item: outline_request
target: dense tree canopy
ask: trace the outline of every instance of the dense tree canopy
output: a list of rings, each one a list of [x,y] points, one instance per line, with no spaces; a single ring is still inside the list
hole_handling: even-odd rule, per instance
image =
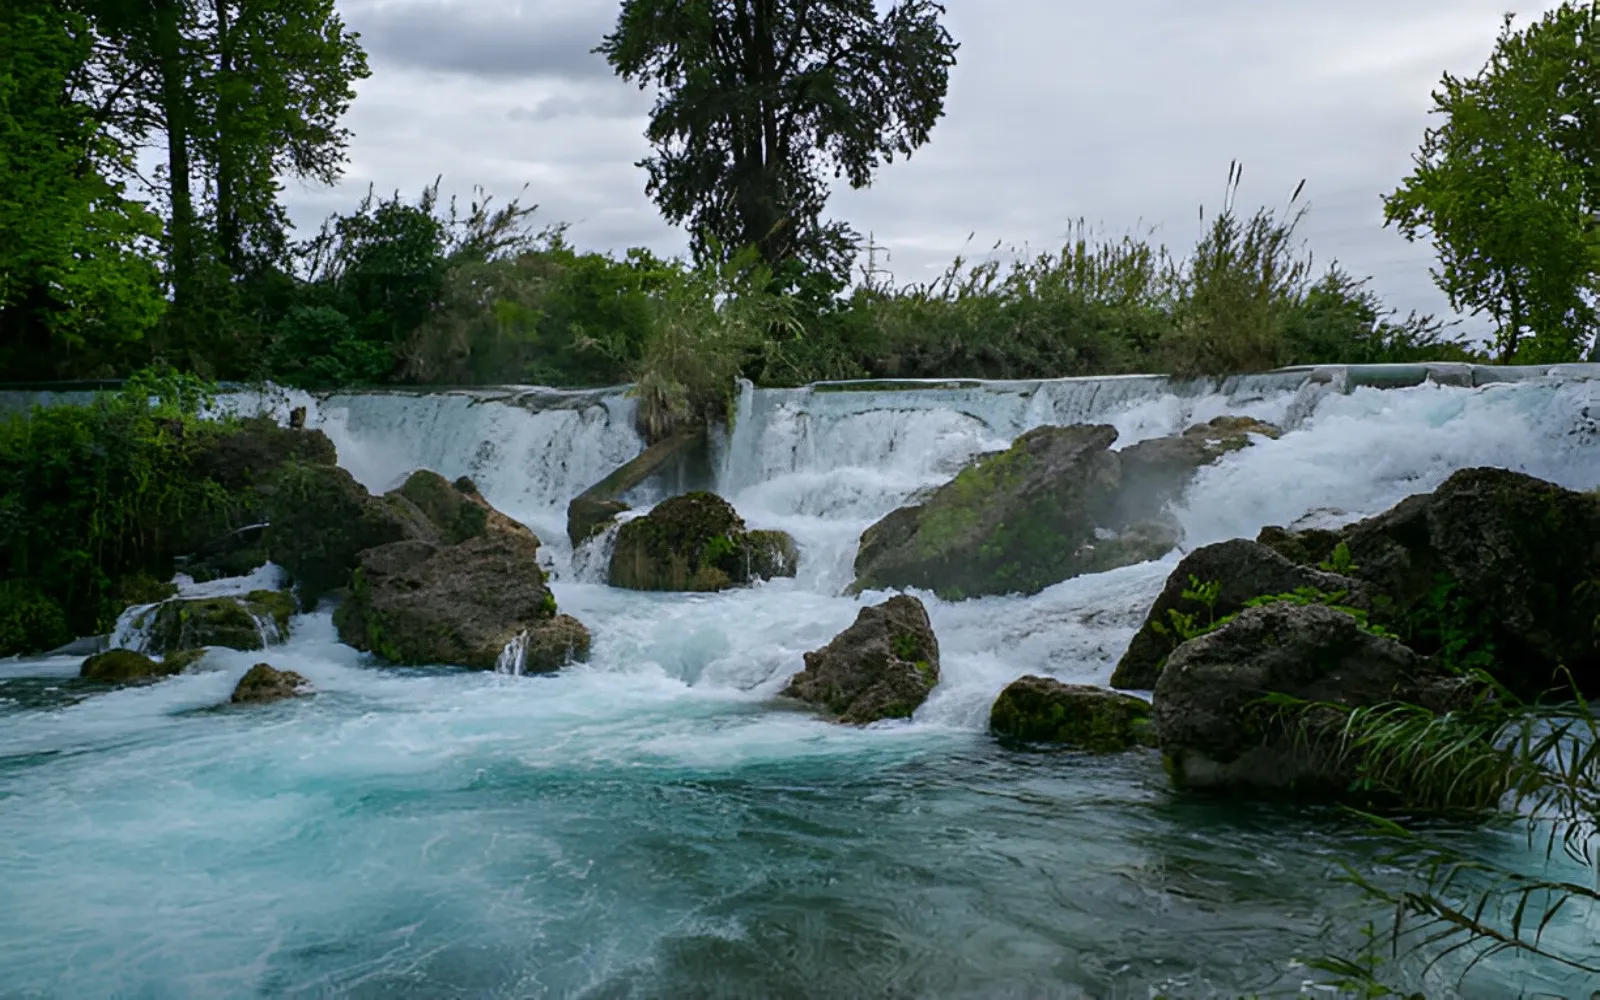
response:
[[[1471,80],[1446,75],[1434,97],[1434,111],[1446,120],[1426,133],[1413,172],[1386,201],[1386,216],[1409,238],[1430,234],[1441,259],[1436,279],[1456,309],[1493,318],[1501,358],[1544,361],[1575,360],[1594,335],[1600,275],[1600,32],[1595,4],[1567,2],[1518,34],[1509,17],[1487,66]]]
[[[876,168],[896,155],[908,156],[925,142],[942,112],[956,45],[939,21],[944,8],[931,0],[898,0],[881,14],[873,0],[624,0],[615,29],[598,48],[623,78],[660,89],[647,132],[655,153],[641,164],[648,171],[648,191],[671,223],[690,223],[696,253],[756,245],[769,264],[797,258],[837,271],[848,269],[850,234],[844,224],[821,222],[829,171],[858,188],[868,185]]]

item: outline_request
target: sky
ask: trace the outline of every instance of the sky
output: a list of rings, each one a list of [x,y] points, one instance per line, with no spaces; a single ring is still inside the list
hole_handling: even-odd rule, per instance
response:
[[[1212,212],[1222,203],[1230,161],[1243,164],[1237,207],[1283,207],[1302,178],[1309,211],[1299,232],[1320,267],[1333,261],[1364,278],[1397,310],[1452,315],[1429,275],[1434,251],[1383,227],[1381,196],[1401,183],[1430,118],[1431,94],[1443,73],[1472,74],[1484,64],[1507,10],[1526,23],[1557,3],[1498,0],[1055,0],[946,0],[946,24],[959,45],[943,118],[915,156],[882,168],[869,189],[836,188],[827,213],[872,236],[896,282],[927,281],[956,257],[1057,248],[1080,217],[1105,234],[1143,233],[1182,252],[1199,236],[1201,206]],[[654,96],[616,78],[593,48],[615,23],[615,0],[339,0],[338,8],[367,51],[371,69],[345,122],[353,133],[344,182],[332,189],[290,181],[284,197],[297,224],[310,227],[331,211],[348,210],[368,187],[412,195],[440,175],[442,192],[470,195],[474,188],[540,205],[537,221],[569,224],[569,239],[582,250],[618,251],[640,245],[668,255],[685,251],[686,235],[663,222],[644,192],[645,123]],[[1479,333],[1486,324],[1467,319],[1462,329]]]

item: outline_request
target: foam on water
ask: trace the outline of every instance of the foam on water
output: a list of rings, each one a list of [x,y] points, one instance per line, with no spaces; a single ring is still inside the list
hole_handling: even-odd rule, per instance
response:
[[[1177,511],[1189,547],[1310,515],[1346,519],[1377,512],[1471,464],[1516,467],[1576,488],[1600,483],[1588,384],[1573,374],[1488,387],[1342,391],[1304,373],[1176,386],[1150,378],[1007,383],[917,391],[745,390],[733,432],[717,446],[715,481],[752,526],[789,530],[802,552],[798,577],[717,595],[638,594],[602,586],[606,537],[569,559],[564,503],[642,447],[621,392],[293,396],[248,405],[304,405],[366,486],[387,489],[417,467],[472,477],[490,501],[535,527],[552,553],[559,605],[594,631],[591,661],[549,678],[385,668],[337,642],[328,614],[299,616],[290,642],[265,654],[212,651],[196,671],[147,687],[105,691],[76,680],[76,660],[0,661],[0,965],[19,996],[672,996],[676,995],[1223,996],[1300,982],[1290,958],[1343,949],[1370,910],[1332,879],[1342,861],[1371,862],[1338,817],[1192,802],[1168,793],[1158,761],[1007,754],[983,736],[989,703],[1005,684],[1026,672],[1103,683],[1178,556],[1062,583],[1033,596],[927,603],[942,648],[942,683],[911,721],[842,728],[773,699],[802,661],[883,594],[842,597],[861,530],[949,476],[967,459],[1046,422],[1103,421],[1118,427],[1120,446],[1226,413],[1247,413],[1289,428],[1206,469]],[[260,658],[309,678],[317,697],[250,709],[221,708],[238,676]],[[1487,963],[1466,996],[1507,996],[1508,984],[1571,988],[1548,972]],[[1479,846],[1514,850],[1485,832]]]

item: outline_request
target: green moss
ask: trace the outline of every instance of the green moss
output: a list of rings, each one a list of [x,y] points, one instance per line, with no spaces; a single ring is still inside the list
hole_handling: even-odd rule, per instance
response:
[[[106,683],[132,683],[156,680],[179,672],[192,661],[177,657],[159,662],[135,651],[124,649],[114,649],[88,657],[80,668],[80,678]]]
[[[557,602],[553,594],[547,591],[541,605],[541,611],[544,616],[549,617],[554,617],[557,613]]]
[[[297,610],[296,602],[291,592],[283,591],[256,590],[246,595],[245,600],[248,611],[255,615],[271,619],[276,625],[280,635],[287,636],[289,632],[290,620]]]
[[[414,504],[440,532],[444,544],[455,544],[482,535],[487,529],[488,512],[485,507],[468,499],[467,492],[436,473],[426,470],[419,470],[411,475],[396,492]]]

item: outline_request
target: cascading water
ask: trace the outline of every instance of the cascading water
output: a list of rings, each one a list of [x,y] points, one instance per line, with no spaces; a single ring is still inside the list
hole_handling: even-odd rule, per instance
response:
[[[996,747],[984,733],[989,702],[1006,683],[1027,672],[1102,684],[1178,556],[1065,582],[1036,595],[949,603],[925,597],[942,648],[942,682],[913,719],[860,729],[837,726],[773,700],[791,674],[879,594],[843,597],[861,530],[949,477],[968,459],[1043,423],[1110,422],[1124,445],[1227,413],[1255,415],[1287,429],[1205,469],[1175,512],[1189,547],[1312,516],[1339,521],[1375,513],[1469,465],[1504,465],[1585,490],[1600,483],[1590,372],[1578,369],[1487,386],[1350,387],[1341,373],[1290,372],[1207,383],[1138,378],[744,391],[731,433],[715,443],[714,483],[753,527],[789,530],[801,549],[798,577],[716,595],[639,594],[603,586],[606,536],[567,551],[565,502],[641,449],[623,392],[521,390],[230,399],[233,408],[306,406],[358,480],[380,491],[419,467],[472,479],[489,501],[537,530],[551,556],[557,602],[594,632],[592,660],[551,677],[515,677],[519,652],[508,647],[503,674],[385,668],[337,642],[327,614],[304,615],[270,662],[310,678],[317,697],[252,711],[212,711],[259,653],[213,652],[205,670],[142,688],[85,690],[67,658],[0,663],[0,961],[19,996],[852,996],[1208,997],[1295,987],[1310,976],[1294,960],[1349,949],[1363,920],[1384,918],[1336,879],[1344,861],[1372,870],[1376,857],[1339,815],[1195,800],[1171,794],[1156,759],[1017,754]],[[1460,990],[1473,998],[1576,988],[1551,971],[1487,963]],[[1517,851],[1500,833],[1472,833],[1486,849]],[[1417,988],[1453,990],[1438,969]]]

